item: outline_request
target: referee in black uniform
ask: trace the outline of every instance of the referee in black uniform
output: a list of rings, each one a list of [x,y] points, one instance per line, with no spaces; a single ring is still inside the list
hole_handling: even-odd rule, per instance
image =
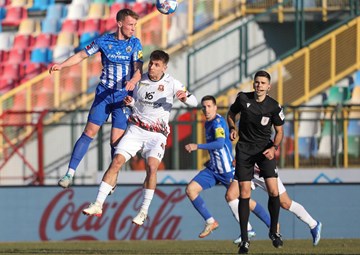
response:
[[[260,167],[260,176],[264,177],[269,195],[268,208],[271,219],[271,223],[269,233],[269,237],[276,248],[282,247],[283,242],[277,228],[280,206],[279,194],[277,181],[278,171],[274,155],[279,146],[283,137],[283,126],[285,117],[282,108],[277,101],[267,95],[271,87],[271,76],[265,71],[259,71],[255,74],[253,86],[254,91],[247,93],[242,92],[238,93],[236,100],[231,106],[227,114],[227,119],[230,132],[230,138],[233,142],[239,134],[239,139],[236,145],[236,163],[235,178],[239,183],[240,194],[239,203],[239,208],[240,226],[242,241],[239,247],[239,254],[248,253],[250,243],[247,234],[247,226],[250,211],[249,206],[249,200],[251,196],[251,179],[253,178],[255,162]],[[237,133],[236,129],[235,120],[237,114],[241,114]],[[271,140],[272,130],[273,126],[275,130],[274,142]]]

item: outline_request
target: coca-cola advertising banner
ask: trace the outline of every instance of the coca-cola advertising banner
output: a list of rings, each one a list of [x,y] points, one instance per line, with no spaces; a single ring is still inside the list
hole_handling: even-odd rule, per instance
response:
[[[142,189],[140,184],[134,185],[119,184],[114,194],[108,197],[104,205],[102,217],[88,216],[83,215],[82,211],[90,203],[95,201],[98,190],[98,185],[86,186],[76,185],[69,189],[64,190],[56,186],[34,187],[16,186],[8,187],[4,186],[0,187],[0,204],[1,208],[0,227],[0,242],[14,241],[109,240],[199,240],[198,235],[203,230],[205,221],[194,208],[185,193],[185,185],[158,185],[149,210],[149,217],[141,227],[132,224],[132,219],[137,213],[142,201]],[[358,214],[360,210],[360,199],[345,199],[350,195],[355,198],[360,196],[359,184],[323,183],[319,184],[285,185],[289,196],[304,207],[314,219],[321,221],[324,227],[322,238],[360,238]],[[219,228],[204,239],[208,240],[233,240],[239,236],[239,226],[225,201],[225,187],[218,185],[208,190],[204,190],[201,194],[210,212],[219,223]],[[280,220],[281,232],[285,239],[308,239],[311,244],[311,238],[309,227],[292,213],[282,209],[280,213]],[[256,232],[256,240],[268,239],[268,228],[254,214],[250,214],[250,221]],[[264,191],[259,188],[252,192],[252,198],[266,209],[268,196]],[[334,220],[340,216],[342,220]]]
[[[41,240],[151,240],[167,239],[174,240],[196,239],[204,226],[204,221],[192,206],[185,193],[185,186],[160,186],[156,191],[149,212],[148,220],[140,227],[132,224],[132,218],[138,213],[142,200],[142,190],[141,185],[131,186],[124,186],[120,185],[113,195],[109,196],[104,205],[102,217],[86,216],[82,214],[82,210],[88,206],[90,202],[94,202],[98,191],[98,186],[76,186],[72,188],[63,190],[58,187],[9,187],[0,189],[1,195],[0,202],[2,210],[0,237],[0,241]],[[204,199],[208,200],[210,210],[221,220],[221,228],[213,238],[220,239],[231,239],[237,236],[238,229],[224,198],[225,188],[220,186],[204,192]]]

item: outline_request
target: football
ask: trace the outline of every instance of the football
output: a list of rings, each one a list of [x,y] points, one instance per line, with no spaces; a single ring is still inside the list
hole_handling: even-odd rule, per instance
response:
[[[156,7],[159,12],[163,14],[167,15],[171,14],[175,12],[178,5],[177,1],[175,0],[156,0]]]

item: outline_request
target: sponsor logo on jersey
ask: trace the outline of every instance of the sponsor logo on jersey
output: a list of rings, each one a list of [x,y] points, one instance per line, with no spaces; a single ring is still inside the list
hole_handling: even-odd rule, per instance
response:
[[[126,47],[126,52],[129,53],[132,51],[132,47],[131,46],[127,46],[129,47]]]
[[[223,128],[219,127],[220,128],[216,128],[215,133],[215,138],[225,138],[225,133]]]
[[[247,103],[246,105],[248,109],[250,107],[251,103]]]
[[[158,91],[162,91],[160,92],[164,91],[164,85],[159,85],[158,87]]]
[[[261,120],[261,124],[264,126],[266,126],[269,122],[270,118],[269,117],[265,117],[263,116]]]
[[[140,59],[144,58],[143,57],[143,53],[144,52],[140,51],[139,50],[137,58]]]
[[[113,44],[109,44],[108,48],[111,50],[113,46],[111,45]]]

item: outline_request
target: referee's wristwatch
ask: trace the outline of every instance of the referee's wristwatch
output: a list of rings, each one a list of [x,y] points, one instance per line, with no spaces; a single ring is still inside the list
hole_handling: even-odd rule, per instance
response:
[[[274,150],[277,151],[279,147],[278,145],[274,145],[272,146],[276,149]]]

